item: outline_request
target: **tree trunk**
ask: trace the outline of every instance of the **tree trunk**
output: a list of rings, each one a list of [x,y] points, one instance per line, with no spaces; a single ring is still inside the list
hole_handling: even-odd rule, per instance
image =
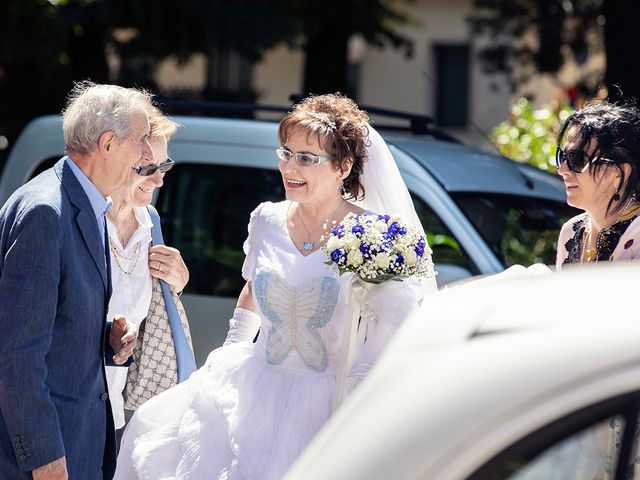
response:
[[[607,63],[605,78],[610,100],[634,99],[640,102],[640,64],[633,53],[637,43],[640,20],[640,3],[636,1],[620,0],[603,0],[603,14],[606,20],[604,30],[605,48]]]
[[[561,51],[558,46],[562,44],[563,24],[566,16],[560,0],[538,0],[539,18],[537,27],[540,44],[539,50],[536,57],[538,71],[542,73],[556,73],[561,68],[563,60]]]
[[[315,32],[307,37],[304,77],[303,94],[320,94],[340,92],[345,93],[347,86],[347,47],[350,34],[346,32],[338,32],[333,30]]]

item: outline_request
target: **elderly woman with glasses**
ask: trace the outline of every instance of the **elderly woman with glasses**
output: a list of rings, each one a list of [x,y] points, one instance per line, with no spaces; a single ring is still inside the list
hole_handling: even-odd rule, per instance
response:
[[[350,304],[349,275],[341,276],[326,264],[323,235],[349,213],[359,214],[366,210],[403,216],[404,207],[419,222],[409,194],[386,143],[368,123],[368,117],[353,101],[339,95],[322,95],[305,99],[281,120],[279,131],[280,148],[275,151],[286,194],[285,201],[261,203],[251,215],[242,274],[247,283],[239,298],[226,344],[211,353],[205,365],[185,382],[151,399],[137,410],[124,436],[115,476],[116,480],[140,478],[238,479],[253,478],[273,480],[282,478],[300,453],[336,409],[344,385],[349,393],[360,382],[402,321],[424,294],[414,277],[371,287],[360,305]],[[355,349],[351,347],[344,332],[351,319],[351,306],[357,308],[363,328]],[[378,197],[407,200],[395,210],[380,210],[371,200]],[[339,373],[348,364],[345,384]],[[382,174],[378,184],[371,180]],[[362,207],[355,204],[364,197]]]
[[[141,323],[148,315],[152,298],[152,277],[166,281],[175,292],[181,292],[189,280],[189,272],[178,250],[162,245],[150,246],[152,221],[147,208],[150,204],[155,190],[163,185],[163,177],[172,167],[174,163],[167,155],[167,143],[176,130],[177,124],[154,107],[147,111],[150,127],[149,142],[154,158],[133,166],[124,184],[110,195],[113,203],[107,217],[108,240],[111,265],[112,293],[109,305],[109,318],[116,314],[121,314],[139,327]],[[127,380],[127,369],[107,367],[107,379],[115,426],[120,433],[125,424],[124,401],[123,393]]]
[[[564,224],[559,235],[556,265],[560,270],[565,264],[640,259],[640,111],[634,106],[597,102],[589,105],[571,115],[564,124],[558,138],[556,161],[559,173],[564,180],[568,204],[585,211]]]

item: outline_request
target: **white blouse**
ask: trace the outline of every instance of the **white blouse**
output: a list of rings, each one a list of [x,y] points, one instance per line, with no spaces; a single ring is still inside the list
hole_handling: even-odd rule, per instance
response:
[[[147,315],[151,301],[152,289],[152,283],[148,265],[148,259],[151,236],[152,221],[146,208],[142,207],[135,207],[134,212],[138,224],[138,228],[133,234],[126,247],[123,247],[117,235],[115,226],[108,217],[107,224],[110,248],[112,289],[107,318],[111,321],[116,314],[124,315],[128,322],[132,322],[138,327]],[[122,428],[125,424],[123,391],[126,384],[127,368],[121,367],[106,367],[106,373],[109,393],[116,429]]]

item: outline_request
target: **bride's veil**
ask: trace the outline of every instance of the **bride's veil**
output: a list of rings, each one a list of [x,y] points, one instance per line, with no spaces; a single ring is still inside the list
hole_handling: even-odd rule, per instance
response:
[[[367,125],[369,133],[368,138],[369,142],[367,148],[368,158],[364,165],[360,179],[365,191],[364,199],[352,202],[368,211],[381,214],[397,215],[406,223],[419,229],[424,235],[425,231],[417,214],[408,189],[388,146],[382,137],[371,125]],[[433,290],[437,289],[433,275],[429,275],[422,283],[426,290]],[[426,249],[425,254],[431,254],[431,249]]]

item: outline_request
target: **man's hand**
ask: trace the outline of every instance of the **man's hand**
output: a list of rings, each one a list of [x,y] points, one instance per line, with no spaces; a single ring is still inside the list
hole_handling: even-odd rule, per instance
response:
[[[116,315],[113,320],[109,338],[109,342],[111,346],[116,353],[113,358],[114,363],[117,365],[121,365],[126,362],[128,358],[132,355],[136,343],[136,339],[138,334],[137,328],[131,323],[126,321],[125,317],[121,315]]]
[[[37,468],[32,471],[33,480],[68,480],[68,476],[66,464],[66,457],[64,456],[47,464]]]

